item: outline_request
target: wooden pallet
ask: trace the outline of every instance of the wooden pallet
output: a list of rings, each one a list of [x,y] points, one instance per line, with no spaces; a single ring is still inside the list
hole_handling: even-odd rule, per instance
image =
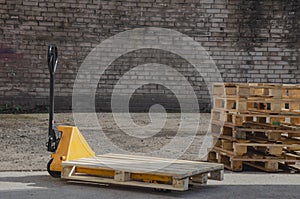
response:
[[[208,157],[208,162],[222,163],[226,169],[233,171],[243,171],[243,164],[268,172],[278,172],[279,170],[279,165],[282,164],[287,165],[294,166],[294,169],[298,168],[294,165],[299,165],[300,161],[299,159],[295,158],[291,155],[292,156],[287,156],[283,158],[268,156],[270,157],[267,157],[263,155],[255,154],[251,154],[240,156],[236,156],[230,151],[221,148],[215,147],[209,152]]]
[[[181,191],[188,190],[189,184],[198,185],[205,184],[208,179],[219,180],[223,180],[223,174],[224,166],[220,164],[181,160],[177,160],[161,158],[139,156],[119,154],[106,154],[91,158],[84,158],[76,160],[62,162],[62,178],[68,180],[102,183],[154,188],[169,190],[176,190]]]
[[[283,89],[282,85],[268,84],[248,83],[217,83],[213,85],[213,94],[214,96],[223,97],[235,97],[239,98],[250,97],[261,97],[278,98],[282,98],[282,95],[284,95],[282,91]]]
[[[252,97],[245,98],[227,97],[219,97],[215,96],[213,101],[213,105],[214,109],[216,109],[231,112],[243,113],[247,112],[260,113],[283,114],[300,114],[300,99],[276,99],[272,98]]]
[[[267,141],[271,141],[280,142],[286,141],[286,138],[295,138],[296,140],[294,140],[296,144],[296,142],[300,137],[300,130],[286,129],[268,127],[258,128],[261,126],[257,125],[254,125],[256,126],[250,125],[252,126],[246,126],[243,128],[237,128],[235,134],[240,136],[238,137],[243,138],[250,140],[259,139],[263,139]]]
[[[239,114],[240,113],[234,112],[228,112],[223,110],[217,109],[212,109],[211,112],[211,118],[212,122],[223,124],[225,124],[235,126],[243,126],[245,122],[255,122],[259,124],[268,124],[274,127],[278,127],[282,125],[298,128],[296,127],[300,127],[300,119],[299,115],[293,115],[287,114],[275,115],[267,113],[259,113],[247,112]]]
[[[267,141],[281,141],[286,140],[286,137],[291,138],[300,139],[300,129],[286,128],[288,127],[282,128],[275,127],[264,125],[260,125],[256,123],[255,124],[255,125],[247,123],[242,127],[225,124],[221,125],[220,124],[219,122],[211,122],[211,126],[210,131],[214,136],[221,136],[230,137],[232,140],[241,139],[253,140],[253,138],[264,139]]]
[[[213,85],[214,107],[216,109],[222,109],[226,111],[234,111],[242,113],[242,112],[249,111],[265,113],[272,113],[283,114],[287,113],[292,114],[300,114],[300,85],[278,84],[254,83],[217,83]]]
[[[257,152],[263,154],[275,156],[284,156],[287,151],[289,152],[300,151],[300,140],[298,140],[287,138],[282,137],[279,141],[275,142],[272,142],[264,140],[254,136],[243,140],[232,139],[230,136],[222,136],[222,135],[218,137],[215,137],[215,147],[221,148],[229,151],[235,156],[241,156],[248,153],[249,149],[252,152]],[[300,156],[298,156],[299,161],[300,160]]]
[[[246,107],[246,111],[256,112],[261,113],[283,114],[287,113],[290,114],[298,114],[300,113],[300,109],[299,108],[300,102],[299,100],[291,99],[271,99],[266,98],[262,99],[247,99],[247,101],[242,103],[244,103]]]
[[[273,98],[282,99],[280,98],[289,99],[300,99],[300,85],[286,84],[278,84],[256,83],[215,83],[213,86],[213,94],[214,96],[223,97],[236,97],[240,98],[247,97],[256,97]]]
[[[284,154],[285,150],[286,149],[290,151],[291,150],[300,150],[300,145],[298,144],[286,144],[266,143],[253,143],[247,142],[249,143],[233,143],[233,150],[235,155],[243,155],[248,153],[249,148],[251,148],[251,150],[256,150],[254,151],[260,152],[271,155],[276,156],[281,156]],[[299,155],[299,159],[300,161],[300,157]]]

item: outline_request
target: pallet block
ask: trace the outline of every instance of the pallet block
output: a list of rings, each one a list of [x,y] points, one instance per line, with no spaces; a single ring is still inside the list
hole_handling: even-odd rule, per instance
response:
[[[239,161],[233,160],[233,156],[227,155],[226,153],[218,152],[214,149],[210,151],[208,155],[208,162],[213,162],[217,163],[224,164],[224,167],[229,170],[234,171],[242,171],[243,169],[242,165],[242,161]]]

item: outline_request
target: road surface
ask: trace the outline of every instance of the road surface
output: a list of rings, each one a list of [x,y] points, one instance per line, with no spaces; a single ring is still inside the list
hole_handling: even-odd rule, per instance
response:
[[[277,198],[300,198],[300,174],[277,174],[255,173],[233,173],[229,172],[225,173],[225,180],[221,182],[215,181],[209,181],[208,185],[200,187],[192,187],[189,191],[183,192],[158,192],[152,189],[121,186],[113,186],[89,184],[80,184],[68,182],[50,177],[46,172],[0,172],[0,199],[13,198],[23,199],[32,198],[52,198],[75,199],[83,198],[90,199],[94,198],[113,199],[124,199],[128,198],[132,199],[151,198],[165,199],[174,198],[180,198],[199,199],[210,198],[214,199],[223,198],[247,198],[268,198],[272,199]]]

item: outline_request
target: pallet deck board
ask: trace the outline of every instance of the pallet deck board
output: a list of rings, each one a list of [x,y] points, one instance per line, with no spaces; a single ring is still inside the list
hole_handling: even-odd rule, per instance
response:
[[[94,158],[84,158],[72,161],[64,162],[63,161],[63,165],[68,166],[76,165],[77,166],[83,166],[91,168],[95,167],[105,169],[111,169],[111,167],[122,170],[128,172],[146,173],[157,174],[162,174],[172,176],[176,178],[183,178],[192,174],[207,172],[213,169],[221,169],[221,165],[215,165],[208,163],[204,162],[194,162],[181,160],[177,161],[178,160],[166,161],[157,159],[151,160],[151,158],[147,161],[143,160],[126,158],[110,158],[104,155],[102,156],[97,156]]]

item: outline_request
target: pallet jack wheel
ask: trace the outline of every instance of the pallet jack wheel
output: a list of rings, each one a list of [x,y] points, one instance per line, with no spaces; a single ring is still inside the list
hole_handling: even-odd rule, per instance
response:
[[[53,159],[52,159],[48,162],[47,166],[47,170],[50,175],[51,176],[55,178],[60,178],[61,176],[61,172],[55,171],[50,170],[50,166],[53,161]]]

